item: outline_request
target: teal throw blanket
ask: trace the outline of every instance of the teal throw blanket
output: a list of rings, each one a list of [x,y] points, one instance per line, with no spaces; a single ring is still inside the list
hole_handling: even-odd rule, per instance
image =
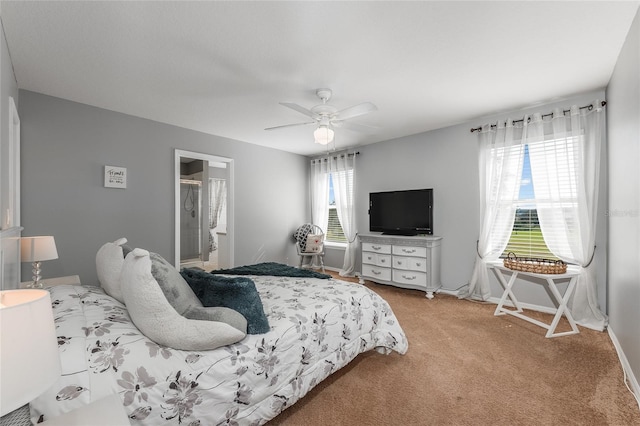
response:
[[[235,310],[244,316],[247,321],[247,334],[260,334],[267,333],[270,329],[260,296],[253,281],[246,277],[226,277],[213,275],[201,270],[185,268],[179,272],[205,307],[213,307],[222,306]]]
[[[311,270],[298,268],[274,262],[265,262],[252,265],[241,266],[229,269],[224,269],[212,270],[210,274],[239,275],[277,276],[292,277],[330,279],[330,275],[319,273]]]

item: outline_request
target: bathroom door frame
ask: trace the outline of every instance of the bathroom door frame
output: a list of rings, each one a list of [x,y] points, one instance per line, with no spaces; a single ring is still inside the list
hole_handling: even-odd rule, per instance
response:
[[[234,225],[234,164],[233,159],[209,154],[178,149],[175,149],[174,154],[174,265],[178,270],[181,264],[180,257],[180,239],[181,235],[180,228],[180,210],[181,206],[180,193],[180,170],[181,158],[189,158],[197,160],[203,160],[212,163],[225,163],[228,170],[227,174],[228,178],[227,185],[227,223],[228,257],[229,267],[233,267],[234,263],[234,242],[235,238]]]

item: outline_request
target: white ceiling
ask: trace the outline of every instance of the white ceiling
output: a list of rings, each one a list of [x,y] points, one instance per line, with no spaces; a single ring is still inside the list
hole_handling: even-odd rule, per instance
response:
[[[336,149],[383,141],[468,121],[485,115],[531,106],[606,87],[638,6],[639,1],[463,2],[456,1],[372,2],[283,2],[179,1],[107,2],[81,1],[61,2],[1,1],[1,16],[19,88],[25,89],[208,133],[305,155],[320,153],[326,149],[313,143],[312,126],[265,131],[266,127],[309,121],[304,115],[278,104],[290,101],[309,108],[319,103],[314,91],[321,87],[331,88],[335,94],[329,103],[341,109],[369,100],[380,110],[352,121],[379,128],[370,135],[342,129],[336,130]]]

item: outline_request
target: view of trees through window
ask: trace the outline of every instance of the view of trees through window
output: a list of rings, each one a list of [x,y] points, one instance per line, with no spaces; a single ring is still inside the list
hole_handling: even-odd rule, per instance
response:
[[[333,186],[333,180],[331,175],[329,175],[329,204],[328,202],[329,215],[328,228],[326,232],[326,240],[332,242],[342,243],[346,243],[347,241],[338,217]]]
[[[517,207],[513,229],[509,242],[504,252],[502,257],[506,257],[511,251],[519,257],[557,259],[550,251],[545,243],[538,219],[534,196],[534,188],[531,176],[531,170],[528,147],[529,146],[525,145],[524,157],[522,175],[518,206]]]

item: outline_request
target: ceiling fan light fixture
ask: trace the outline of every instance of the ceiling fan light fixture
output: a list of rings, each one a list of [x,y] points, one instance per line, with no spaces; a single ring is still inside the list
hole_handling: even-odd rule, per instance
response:
[[[320,125],[314,132],[315,143],[323,145],[327,145],[333,141],[335,134],[334,130],[327,125]]]

